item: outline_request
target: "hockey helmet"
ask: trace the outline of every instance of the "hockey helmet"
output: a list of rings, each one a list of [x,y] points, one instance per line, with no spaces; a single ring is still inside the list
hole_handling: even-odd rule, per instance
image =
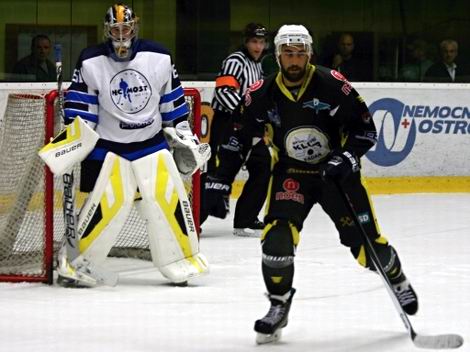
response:
[[[104,23],[104,36],[111,41],[118,59],[127,59],[131,54],[131,47],[133,40],[137,37],[138,31],[138,18],[130,7],[122,3],[117,3],[109,8],[106,13]]]
[[[312,38],[310,34],[306,28],[302,25],[284,25],[280,27],[274,39],[275,51],[276,58],[279,65],[279,58],[281,51],[282,45],[286,45],[290,46],[295,45],[304,45],[306,52],[310,59],[312,52]]]

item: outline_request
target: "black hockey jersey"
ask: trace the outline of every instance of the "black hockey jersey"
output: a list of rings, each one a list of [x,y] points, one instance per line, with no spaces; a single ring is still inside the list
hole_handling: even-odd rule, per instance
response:
[[[359,157],[366,153],[376,142],[377,135],[375,126],[364,100],[344,77],[339,72],[320,66],[315,66],[308,64],[306,72],[307,76],[301,87],[297,87],[295,96],[283,83],[281,73],[269,77],[265,80],[258,81],[249,88],[245,97],[245,105],[243,109],[243,127],[239,132],[243,141],[250,141],[255,137],[261,137],[264,133],[266,124],[273,143],[278,150],[280,159],[292,163],[306,166],[315,165],[326,159],[331,152],[337,150],[345,150],[352,151]]]

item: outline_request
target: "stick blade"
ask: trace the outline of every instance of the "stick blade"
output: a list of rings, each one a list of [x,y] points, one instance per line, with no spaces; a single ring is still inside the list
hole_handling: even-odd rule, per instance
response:
[[[444,335],[426,336],[420,335],[416,335],[413,341],[416,347],[428,349],[454,349],[458,348],[463,345],[464,340],[462,336],[455,334],[442,334]]]

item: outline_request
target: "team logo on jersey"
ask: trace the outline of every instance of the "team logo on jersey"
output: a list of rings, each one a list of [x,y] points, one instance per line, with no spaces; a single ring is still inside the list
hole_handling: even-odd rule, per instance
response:
[[[325,103],[316,98],[314,98],[310,101],[307,101],[303,103],[302,107],[304,108],[308,108],[313,109],[317,115],[319,111],[322,110],[327,110],[331,109],[331,108],[330,104]]]
[[[294,159],[311,164],[316,164],[326,157],[329,153],[331,149],[329,145],[329,139],[321,130],[315,127],[299,127],[301,128],[296,128],[289,131],[285,139],[285,146],[288,156]]]
[[[122,111],[129,114],[137,113],[144,109],[148,103],[152,94],[151,86],[145,76],[136,70],[128,69],[118,73],[111,79],[110,86],[110,93],[111,99],[117,108]]]

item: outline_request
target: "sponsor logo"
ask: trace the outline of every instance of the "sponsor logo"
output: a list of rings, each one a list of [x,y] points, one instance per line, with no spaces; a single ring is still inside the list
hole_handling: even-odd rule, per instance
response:
[[[140,129],[150,125],[155,121],[153,119],[149,119],[146,121],[136,123],[132,123],[120,122],[120,128],[125,130]]]
[[[368,213],[366,212],[358,214],[357,215],[358,219],[361,224],[366,224],[370,223],[370,217]]]
[[[302,204],[304,204],[304,195],[296,192],[299,190],[300,186],[299,182],[293,178],[289,178],[283,181],[282,187],[284,188],[285,192],[276,192],[275,197],[276,200],[283,201],[287,200],[289,201],[293,201]]]
[[[299,182],[291,178],[287,178],[283,183],[283,188],[288,192],[297,192],[300,187],[300,186]]]
[[[257,90],[263,85],[264,81],[265,80],[261,79],[252,84],[247,90],[245,94],[245,106],[249,106],[250,105],[252,101],[251,97],[251,93]]]
[[[78,229],[78,233],[83,235],[84,232],[89,224],[89,223],[93,216],[97,208],[97,204],[95,203],[94,202],[84,218],[82,226]]]
[[[340,81],[344,82],[344,83],[341,89],[342,91],[345,95],[349,95],[351,93],[352,89],[352,87],[349,81],[339,72],[335,70],[331,70],[331,75],[336,79]]]
[[[310,101],[307,101],[303,103],[302,107],[304,108],[308,108],[313,109],[317,115],[319,111],[322,110],[327,110],[331,109],[331,108],[330,104],[325,103],[316,98],[314,98]]]
[[[64,210],[64,214],[66,225],[65,234],[67,242],[71,248],[76,248],[76,233],[75,228],[76,224],[76,220],[74,208],[74,198],[73,196],[74,188],[73,174],[63,174],[64,196]]]
[[[187,227],[190,232],[196,232],[194,223],[191,209],[190,205],[188,201],[184,200],[183,202],[182,200],[183,207],[183,211],[186,222]]]
[[[82,143],[80,142],[76,144],[60,150],[55,153],[55,157],[57,158],[59,157],[67,154],[82,147]]]
[[[375,149],[368,152],[366,156],[370,161],[380,166],[391,166],[396,165],[404,161],[411,152],[415,144],[417,137],[421,134],[467,135],[470,134],[470,109],[468,106],[408,105],[399,100],[391,98],[383,98],[372,103],[369,107],[370,112],[376,121],[377,125],[381,124],[378,135],[378,140]]]
[[[344,216],[339,219],[342,227],[350,227],[354,225],[354,223],[351,217],[347,216]]]
[[[136,70],[131,69],[127,69],[116,74],[110,81],[110,93],[111,99],[116,107],[125,113],[132,114],[136,113],[144,109],[148,103],[152,94],[151,86],[145,76]]]
[[[315,164],[327,156],[330,151],[328,138],[320,129],[313,127],[301,127],[299,128],[293,129],[287,133],[285,144],[286,150],[289,157],[307,163]]]

